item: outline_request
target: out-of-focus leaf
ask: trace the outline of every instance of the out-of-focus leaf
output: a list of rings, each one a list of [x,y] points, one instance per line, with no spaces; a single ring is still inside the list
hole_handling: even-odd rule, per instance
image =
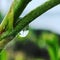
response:
[[[0,14],[0,24],[3,18],[1,11]]]

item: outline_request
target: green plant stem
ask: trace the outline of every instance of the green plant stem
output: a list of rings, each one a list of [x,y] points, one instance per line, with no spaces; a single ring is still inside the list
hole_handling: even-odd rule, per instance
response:
[[[0,24],[0,33],[1,33],[2,30],[6,29],[7,31],[5,31],[4,33],[0,34],[2,38],[4,36],[10,33],[11,30],[13,30],[13,23],[16,25],[19,20],[18,20],[19,15],[21,15],[22,12],[23,12],[24,8],[27,6],[28,3],[32,0],[27,0],[25,1],[25,0],[14,0],[14,2],[12,4],[11,7],[9,11],[3,20],[2,23]],[[14,37],[11,36],[11,37],[7,37],[7,39],[4,39],[5,40],[1,39],[2,41],[0,41],[0,48],[2,47],[3,49],[4,45],[6,45],[10,40],[12,40]],[[9,30],[8,30],[9,29]]]
[[[48,46],[48,50],[50,57],[51,60],[59,60],[58,53],[59,47],[58,42],[58,38],[56,34],[52,39],[52,41],[50,40],[47,41]]]
[[[13,34],[17,34],[20,30],[21,32],[21,28],[22,29],[28,24],[36,18],[48,10],[55,6],[59,4],[60,2],[59,0],[50,0],[46,2],[32,11],[24,17],[23,17],[14,30],[12,34],[11,32],[12,36]]]
[[[14,21],[18,22],[16,21],[16,19],[19,20],[17,19],[19,16],[21,14],[26,6],[31,0],[27,0],[25,1],[25,0],[14,0],[14,2],[12,4],[11,7],[9,11],[3,20],[2,23],[0,24],[0,33],[1,33],[1,31],[3,31],[5,29],[5,31],[7,31],[8,33],[4,32],[3,34],[0,35],[3,35],[0,37],[5,36],[6,34],[9,34],[11,30],[13,30],[13,21],[15,23]],[[17,4],[17,3],[19,3]],[[19,12],[19,13],[18,13]],[[15,19],[15,20],[14,19]],[[8,30],[8,31],[7,30]],[[9,32],[8,31],[9,31]],[[1,40],[2,40],[2,39]]]
[[[48,46],[48,50],[50,57],[51,60],[59,60],[58,53],[58,48],[59,50],[58,45],[56,41],[55,45],[53,41],[53,46],[49,45]]]
[[[27,5],[31,0],[14,0],[14,22],[15,24],[17,19],[18,20],[17,18],[19,17]]]
[[[9,11],[5,17],[4,18],[0,25],[0,32],[4,30],[6,31],[7,30],[12,30],[13,28],[13,6],[11,6]]]
[[[48,1],[41,5],[35,9],[33,10],[24,17],[21,19],[21,20],[12,32],[5,36],[4,35],[2,39],[0,36],[0,40],[7,37],[12,35],[16,36],[16,34],[20,32],[23,28],[31,22],[36,18],[44,13],[53,7],[59,4],[60,4],[60,0],[48,0]]]
[[[10,29],[8,30],[12,30],[13,26],[13,24],[15,24],[17,20],[17,19],[19,16],[20,14],[21,16],[21,12],[22,13],[24,9],[31,0],[25,0],[27,1],[23,0],[14,0],[14,2],[13,2],[9,11],[5,17],[4,18],[1,24],[0,25],[0,32],[5,29],[7,28],[7,30]]]

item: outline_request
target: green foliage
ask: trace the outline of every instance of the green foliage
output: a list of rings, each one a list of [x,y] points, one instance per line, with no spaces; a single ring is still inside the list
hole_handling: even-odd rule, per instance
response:
[[[2,15],[0,12],[0,24],[1,22],[0,27],[0,45],[1,47],[0,48],[2,51],[1,53],[0,51],[0,56],[1,60],[7,60],[6,55],[9,55],[5,53],[7,53],[5,49],[8,48],[6,47],[10,45],[8,44],[7,44],[10,40],[13,45],[15,42],[15,41],[19,41],[17,40],[22,41],[23,41],[27,39],[29,39],[29,40],[34,42],[35,43],[41,48],[43,47],[44,48],[48,50],[50,57],[51,60],[59,60],[60,58],[60,48],[58,42],[58,36],[57,35],[53,33],[46,32],[40,33],[42,34],[38,36],[31,31],[29,33],[26,37],[23,38],[19,36],[19,32],[26,26],[35,19],[50,9],[58,5],[59,3],[60,5],[60,0],[48,0],[41,5],[36,8],[30,12],[25,16],[21,18],[18,17],[22,14],[22,13],[27,5],[31,0],[25,0],[27,1],[23,0],[14,0],[11,6],[9,11],[6,16],[5,16],[3,20],[2,19]],[[1,48],[2,47],[2,50]]]
[[[0,14],[0,24],[1,22],[3,17],[1,11]]]

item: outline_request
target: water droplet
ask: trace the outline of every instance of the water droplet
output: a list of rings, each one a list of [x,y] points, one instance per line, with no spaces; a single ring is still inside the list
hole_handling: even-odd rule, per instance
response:
[[[29,25],[27,25],[20,33],[21,38],[22,37],[26,37],[28,35],[29,31]]]
[[[23,29],[20,33],[21,38],[22,37],[26,37],[28,35],[29,31],[30,30],[25,30],[24,32]]]

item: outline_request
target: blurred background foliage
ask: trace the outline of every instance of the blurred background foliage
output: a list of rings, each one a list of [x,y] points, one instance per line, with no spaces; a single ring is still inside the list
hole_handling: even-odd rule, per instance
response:
[[[32,29],[30,28],[28,35],[25,37],[17,36],[17,38],[16,38],[10,42],[9,42],[8,46],[6,46],[5,50],[2,52],[1,57],[2,59],[0,60],[56,60],[58,55],[60,60],[60,47],[59,42],[60,44],[59,38],[60,40],[60,35],[54,33],[50,31],[44,30],[38,30]]]
[[[0,24],[1,22],[3,17],[1,11],[0,14]]]

